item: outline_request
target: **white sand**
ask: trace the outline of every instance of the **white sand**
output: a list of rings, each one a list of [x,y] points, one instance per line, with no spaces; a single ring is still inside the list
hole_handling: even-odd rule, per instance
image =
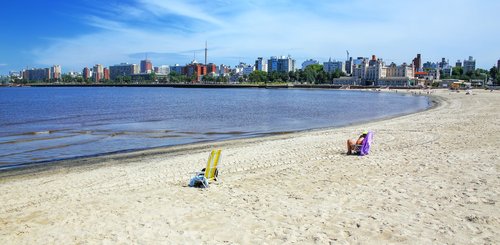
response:
[[[383,121],[348,127],[202,145],[194,145],[73,161],[67,164],[87,164],[69,168],[65,167],[0,179],[0,241],[4,244],[63,244],[96,243],[154,244],[158,243],[219,244],[227,242],[244,244],[281,243],[401,243],[422,244],[439,243],[476,244],[500,244],[500,178],[499,174],[500,92],[474,91],[473,96],[441,90],[435,93],[441,105],[432,110]],[[216,147],[222,148],[221,181],[204,190],[186,187],[192,172],[203,167],[210,150]],[[355,137],[364,129],[374,130],[375,141],[371,154],[363,157],[345,155],[345,139]]]

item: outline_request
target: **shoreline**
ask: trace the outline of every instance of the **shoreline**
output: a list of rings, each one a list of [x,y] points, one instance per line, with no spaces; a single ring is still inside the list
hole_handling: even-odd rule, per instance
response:
[[[499,117],[500,96],[497,92],[475,91],[470,95],[435,90],[436,101],[440,104],[431,109],[394,118],[336,128],[316,130],[274,136],[191,145],[187,148],[171,148],[168,152],[155,151],[94,158],[94,164],[29,173],[0,179],[1,202],[0,221],[1,226],[0,239],[8,243],[191,243],[200,244],[241,243],[246,244],[279,243],[415,243],[500,244],[500,178],[500,155],[497,147],[500,137],[495,133],[500,131]],[[188,188],[187,184],[193,173],[205,166],[209,151],[216,148],[222,149],[219,175],[221,179],[206,189]],[[374,142],[370,154],[362,157],[345,155],[345,140],[357,136],[361,130],[374,130]]]
[[[437,108],[439,105],[440,98],[429,94],[415,95],[417,96],[426,96],[429,100],[429,107],[425,109],[409,113],[402,113],[394,115],[382,117],[378,119],[373,119],[369,121],[361,121],[338,126],[334,126],[294,131],[283,131],[268,133],[260,135],[234,139],[207,141],[167,146],[161,146],[149,148],[122,150],[114,152],[99,153],[91,155],[74,157],[62,159],[56,159],[43,161],[18,164],[11,164],[4,166],[0,166],[0,179],[13,176],[18,176],[31,173],[35,173],[49,171],[53,169],[77,167],[86,164],[92,164],[103,160],[101,159],[113,158],[117,159],[142,156],[146,155],[167,154],[172,152],[185,151],[196,149],[204,149],[208,145],[212,145],[216,144],[223,145],[229,145],[233,142],[239,142],[254,139],[258,142],[261,137],[264,140],[275,136],[290,135],[310,132],[339,129],[348,127],[389,120],[400,117],[419,113]],[[364,90],[357,89],[357,91],[368,92],[376,92],[378,91]],[[381,91],[385,93],[389,93],[393,91]],[[405,92],[400,93],[404,94]]]

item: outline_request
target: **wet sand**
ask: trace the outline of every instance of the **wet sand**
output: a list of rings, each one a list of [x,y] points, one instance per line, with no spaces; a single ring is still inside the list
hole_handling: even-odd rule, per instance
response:
[[[500,244],[499,177],[500,157],[497,148],[500,141],[500,93],[474,89],[472,96],[438,89],[433,96],[440,104],[431,110],[381,121],[333,129],[318,130],[259,138],[183,146],[85,159],[79,159],[46,166],[48,170],[4,173],[0,181],[0,239],[5,244],[150,243],[206,243],[210,244],[231,243],[250,244],[273,243],[406,243],[417,244],[440,243],[475,244]],[[208,189],[188,188],[187,184],[193,172],[203,168],[210,149],[221,148],[220,182],[211,184]],[[370,155],[362,157],[345,155],[345,139],[355,137],[363,130],[374,130],[374,144]]]

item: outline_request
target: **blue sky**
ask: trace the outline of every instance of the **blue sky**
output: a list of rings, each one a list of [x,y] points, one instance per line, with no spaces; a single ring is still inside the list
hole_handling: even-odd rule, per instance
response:
[[[305,60],[311,58],[323,62],[329,58],[345,60],[347,49],[353,57],[361,56],[368,57],[374,54],[388,62],[409,62],[420,52],[424,61],[437,61],[444,57],[454,64],[457,59],[464,59],[471,55],[476,59],[478,67],[489,69],[500,59],[500,0],[428,0],[412,1],[390,0],[317,0],[313,1],[255,0],[243,1],[223,0],[197,1],[157,0],[116,0],[28,1],[3,1],[0,19],[2,37],[0,41],[0,74],[7,74],[10,70],[18,71],[26,67],[47,67],[54,64],[62,65],[63,72],[74,71],[81,72],[82,68],[99,63],[108,66],[123,62],[138,63],[147,55],[155,65],[185,64],[191,61],[195,52],[197,61],[203,61],[203,50],[206,39],[209,47],[209,62],[234,66],[239,62],[253,63],[257,57],[290,55],[296,59],[299,66]]]

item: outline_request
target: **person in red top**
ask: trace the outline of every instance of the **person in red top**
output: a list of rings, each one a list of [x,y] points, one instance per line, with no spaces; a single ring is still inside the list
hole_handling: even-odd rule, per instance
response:
[[[353,150],[354,150],[356,145],[360,145],[364,142],[363,141],[368,133],[367,131],[364,131],[359,137],[357,140],[352,139],[348,139],[347,142],[347,154],[350,155],[351,155]]]

